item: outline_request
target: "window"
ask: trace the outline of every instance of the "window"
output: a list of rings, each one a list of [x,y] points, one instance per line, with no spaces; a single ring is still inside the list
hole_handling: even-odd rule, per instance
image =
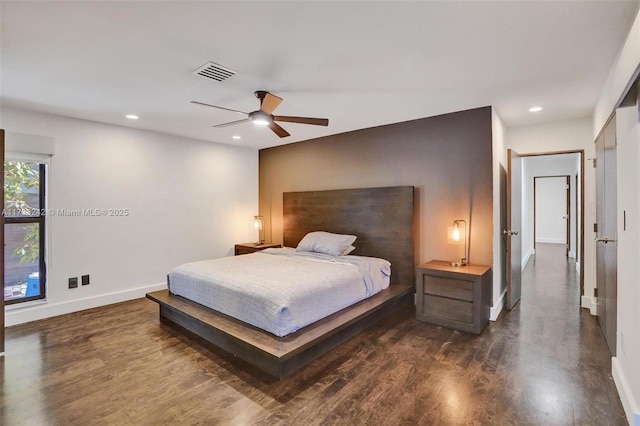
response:
[[[37,161],[29,160],[15,160],[7,159],[5,163],[4,189],[5,194],[3,215],[5,219],[5,245],[4,249],[5,269],[4,299],[6,304],[11,304],[45,298],[46,269],[45,264],[45,164]]]

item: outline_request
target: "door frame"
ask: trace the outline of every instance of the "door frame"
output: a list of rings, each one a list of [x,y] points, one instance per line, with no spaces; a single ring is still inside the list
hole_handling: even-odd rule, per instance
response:
[[[579,154],[580,162],[580,173],[579,190],[580,194],[579,201],[580,211],[579,215],[580,221],[580,227],[578,235],[579,239],[578,248],[579,246],[579,256],[578,256],[580,264],[579,272],[580,290],[579,301],[584,294],[584,272],[585,268],[584,263],[584,254],[585,250],[584,239],[585,231],[584,233],[585,199],[585,193],[584,189],[585,181],[585,152],[582,148],[575,150],[567,150],[527,153],[521,153],[521,157],[530,157],[554,155],[565,154]]]
[[[0,273],[3,295],[0,299],[0,356],[4,356],[5,348],[5,314],[4,291],[4,274],[5,276],[4,267],[4,217],[3,213],[0,217],[0,247],[3,247],[3,256],[0,257]],[[4,181],[4,171],[5,149],[5,130],[0,128],[0,170],[3,177],[3,183]],[[4,201],[4,184],[0,189],[0,194]]]

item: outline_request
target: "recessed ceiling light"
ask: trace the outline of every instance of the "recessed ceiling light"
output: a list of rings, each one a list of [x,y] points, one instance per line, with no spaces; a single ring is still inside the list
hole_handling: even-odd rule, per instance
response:
[[[540,106],[534,106],[536,107],[531,107],[529,110],[529,112],[539,112],[543,110],[544,109]]]
[[[241,136],[237,135],[233,135],[235,136],[232,136],[232,139],[238,140],[241,139]]]
[[[132,114],[129,114],[125,116],[127,118],[132,120],[136,120],[140,118],[136,115]]]

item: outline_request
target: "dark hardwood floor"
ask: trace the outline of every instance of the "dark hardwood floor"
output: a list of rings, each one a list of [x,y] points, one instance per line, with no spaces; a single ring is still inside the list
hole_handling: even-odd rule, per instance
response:
[[[502,425],[624,425],[626,420],[611,377],[610,355],[595,318],[578,305],[578,285],[572,272],[574,266],[550,247],[541,247],[523,275],[523,299],[512,312],[504,312],[497,322],[492,322],[479,337],[417,322],[413,307],[403,308],[283,381],[276,380],[238,360],[200,345],[159,323],[156,303],[142,299],[7,328],[6,357],[0,361],[0,425],[157,425],[161,424],[300,425],[346,424],[409,425],[489,424]]]

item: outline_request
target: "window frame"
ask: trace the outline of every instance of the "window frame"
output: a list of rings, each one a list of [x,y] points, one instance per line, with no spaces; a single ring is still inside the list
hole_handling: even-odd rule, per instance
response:
[[[34,296],[15,298],[17,299],[4,300],[5,307],[7,307],[29,302],[46,300],[47,280],[47,231],[48,227],[46,222],[47,200],[47,179],[49,160],[48,156],[7,152],[5,156],[5,162],[18,161],[34,162],[38,164],[39,168],[39,184],[40,186],[38,194],[39,210],[37,216],[19,217],[4,217],[4,224],[19,224],[38,223],[39,227],[39,248],[40,252],[39,261],[39,294]]]

